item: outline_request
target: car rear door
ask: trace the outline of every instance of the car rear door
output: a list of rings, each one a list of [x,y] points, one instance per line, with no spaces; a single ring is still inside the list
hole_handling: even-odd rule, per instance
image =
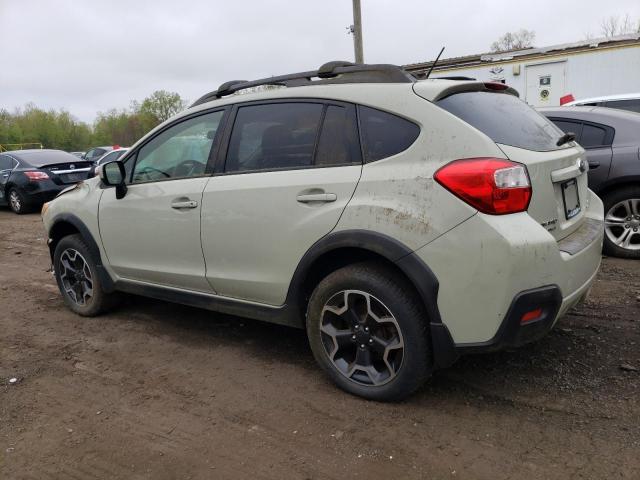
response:
[[[17,162],[12,158],[7,155],[0,155],[0,203],[6,203],[5,192],[5,187],[11,175],[11,171],[15,166]]]
[[[600,186],[608,179],[610,171],[613,154],[612,145],[614,134],[613,128],[606,126],[574,119],[554,117],[550,117],[554,124],[566,133],[571,132],[576,134],[576,140],[586,151],[586,157],[589,165],[588,184],[592,190],[598,191]]]
[[[127,194],[120,200],[115,197],[115,188],[105,189],[99,204],[99,223],[101,239],[111,267],[117,275],[125,279],[211,293],[211,288],[205,277],[205,266],[200,238],[200,221],[202,193],[210,174],[208,164],[211,154],[216,148],[216,143],[224,117],[224,110],[217,110],[182,119],[163,130],[140,146],[125,159],[126,168],[130,175]]]
[[[202,245],[207,267],[207,277],[215,291],[221,295],[273,305],[284,303],[291,278],[302,256],[314,243],[333,229],[356,187],[362,171],[362,165],[355,110],[353,105],[310,100],[299,101],[285,100],[236,106],[233,113],[234,121],[220,156],[217,174],[210,179],[204,191],[202,217]]]

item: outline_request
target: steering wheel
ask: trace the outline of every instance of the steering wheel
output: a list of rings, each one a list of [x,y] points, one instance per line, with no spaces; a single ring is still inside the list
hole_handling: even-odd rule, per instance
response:
[[[186,160],[178,164],[174,169],[174,177],[188,177],[193,176],[196,174],[204,172],[205,166],[203,163],[195,160]],[[203,170],[198,171],[200,167]]]
[[[156,180],[149,174],[153,172],[158,173],[167,178],[169,178],[171,175],[166,172],[150,166],[146,166],[141,169],[135,173],[136,178],[140,175],[145,176],[147,181],[148,179],[149,181]]]

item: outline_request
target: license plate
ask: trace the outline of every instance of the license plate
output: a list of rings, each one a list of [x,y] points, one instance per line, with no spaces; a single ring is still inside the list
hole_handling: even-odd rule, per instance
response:
[[[561,184],[562,193],[565,211],[565,215],[567,220],[571,219],[580,213],[581,209],[577,183],[576,179],[572,179]]]

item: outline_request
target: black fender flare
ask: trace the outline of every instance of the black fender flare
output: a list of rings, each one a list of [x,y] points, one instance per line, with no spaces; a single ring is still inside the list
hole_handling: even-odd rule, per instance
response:
[[[451,365],[458,357],[453,340],[446,326],[442,322],[437,302],[439,286],[439,281],[427,264],[411,249],[402,243],[391,237],[378,232],[354,229],[330,233],[313,244],[302,258],[295,271],[288,291],[286,304],[291,306],[300,304],[303,293],[303,284],[314,262],[323,255],[335,250],[345,248],[356,248],[369,251],[379,255],[396,265],[415,287],[423,303],[428,317],[433,347],[434,361],[436,367],[441,368]]]
[[[78,232],[89,249],[90,253],[96,261],[96,267],[104,292],[111,293],[115,289],[113,280],[104,268],[99,248],[97,243],[89,229],[82,220],[73,214],[64,213],[56,215],[52,221],[51,227],[48,232],[48,243],[51,259],[53,265],[53,259],[55,248],[57,244],[50,235],[55,231],[56,227],[64,223],[68,224],[74,227]]]

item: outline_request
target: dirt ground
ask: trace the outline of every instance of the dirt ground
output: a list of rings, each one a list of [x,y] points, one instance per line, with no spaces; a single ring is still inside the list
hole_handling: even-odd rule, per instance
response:
[[[606,258],[589,300],[561,321],[547,338],[516,351],[465,357],[451,368],[438,372],[422,390],[402,404],[384,404],[365,401],[340,392],[317,370],[302,331],[130,296],[114,313],[90,320],[76,316],[64,307],[49,269],[49,259],[39,215],[18,216],[0,208],[0,479],[182,479],[195,478],[315,479],[360,478],[495,479],[640,478],[640,262]]]

